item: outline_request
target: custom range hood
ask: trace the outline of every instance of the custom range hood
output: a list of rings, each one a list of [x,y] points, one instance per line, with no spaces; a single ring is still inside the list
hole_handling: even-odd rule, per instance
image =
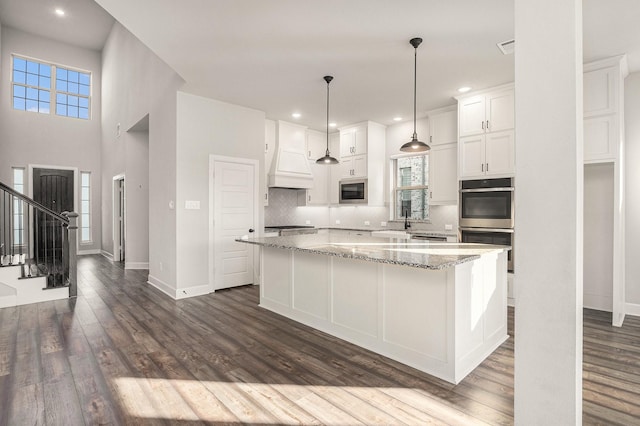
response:
[[[309,189],[313,187],[313,176],[306,153],[306,127],[295,124],[282,121],[276,121],[266,120],[266,141],[275,141],[275,152],[268,175],[268,187],[274,187],[300,189]]]

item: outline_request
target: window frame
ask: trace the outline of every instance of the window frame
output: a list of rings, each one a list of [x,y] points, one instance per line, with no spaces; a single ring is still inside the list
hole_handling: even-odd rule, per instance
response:
[[[54,115],[59,117],[74,118],[80,120],[87,121],[92,120],[93,73],[91,71],[34,58],[18,54],[12,53],[11,58],[10,80],[11,88],[11,101],[12,109],[16,111],[33,112],[48,115]],[[14,80],[15,64],[16,59],[27,61],[50,67],[50,86],[48,89],[40,86],[34,86],[17,82]],[[23,109],[15,108],[15,90],[16,86],[25,87],[25,91],[30,88],[40,91],[49,91],[49,109],[47,112],[37,111],[33,111],[27,108]],[[75,93],[58,89],[58,69],[89,75],[89,82],[88,87],[89,95],[84,95],[79,93]],[[73,96],[78,98],[78,105],[81,98],[87,100],[87,118],[82,117],[78,110],[78,116],[68,115],[68,109],[65,109],[65,114],[60,114],[58,107],[58,95],[65,95],[68,102],[68,96]],[[79,105],[75,108],[80,108]],[[67,102],[66,106],[69,107]]]
[[[391,214],[392,220],[400,221],[404,220],[404,216],[398,216],[398,199],[400,191],[409,190],[420,190],[424,191],[425,201],[422,214],[423,218],[417,219],[409,216],[409,220],[421,222],[430,222],[429,186],[429,172],[428,168],[425,174],[426,184],[418,185],[400,185],[398,181],[398,176],[401,169],[399,166],[399,160],[415,157],[424,157],[424,164],[429,165],[429,153],[425,153],[419,155],[411,154],[396,156],[392,159],[392,166],[391,170],[393,174],[392,186],[393,206],[393,210]],[[424,207],[426,207],[426,212],[424,211]]]

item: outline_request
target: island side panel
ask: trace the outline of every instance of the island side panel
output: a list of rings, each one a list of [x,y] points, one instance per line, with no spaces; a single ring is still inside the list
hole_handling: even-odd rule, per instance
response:
[[[508,338],[507,327],[507,252],[485,254],[475,261],[457,265],[455,271],[455,384],[460,381]]]
[[[299,252],[294,253],[293,272],[293,291],[292,308],[297,311],[324,320],[329,320],[330,316],[330,287],[331,265],[329,256]]]
[[[292,269],[293,261],[293,252],[289,250],[276,249],[265,247],[261,249],[261,266],[262,270],[261,277],[261,306],[279,312],[278,310],[268,307],[274,305],[289,308],[291,307]]]

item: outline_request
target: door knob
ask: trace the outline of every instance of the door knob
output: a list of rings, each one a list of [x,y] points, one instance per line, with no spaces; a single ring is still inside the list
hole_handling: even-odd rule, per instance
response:
[[[255,230],[251,228],[250,228],[248,232],[251,233],[255,232]]]

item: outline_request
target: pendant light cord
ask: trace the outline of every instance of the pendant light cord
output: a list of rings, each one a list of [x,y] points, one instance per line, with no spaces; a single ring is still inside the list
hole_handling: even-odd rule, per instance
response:
[[[416,110],[417,112],[416,103],[417,81],[417,47],[418,46],[414,47],[414,128],[413,139],[417,139],[416,124]]]
[[[331,80],[327,80],[327,103],[326,124],[326,154],[328,157],[329,153],[329,85]]]

